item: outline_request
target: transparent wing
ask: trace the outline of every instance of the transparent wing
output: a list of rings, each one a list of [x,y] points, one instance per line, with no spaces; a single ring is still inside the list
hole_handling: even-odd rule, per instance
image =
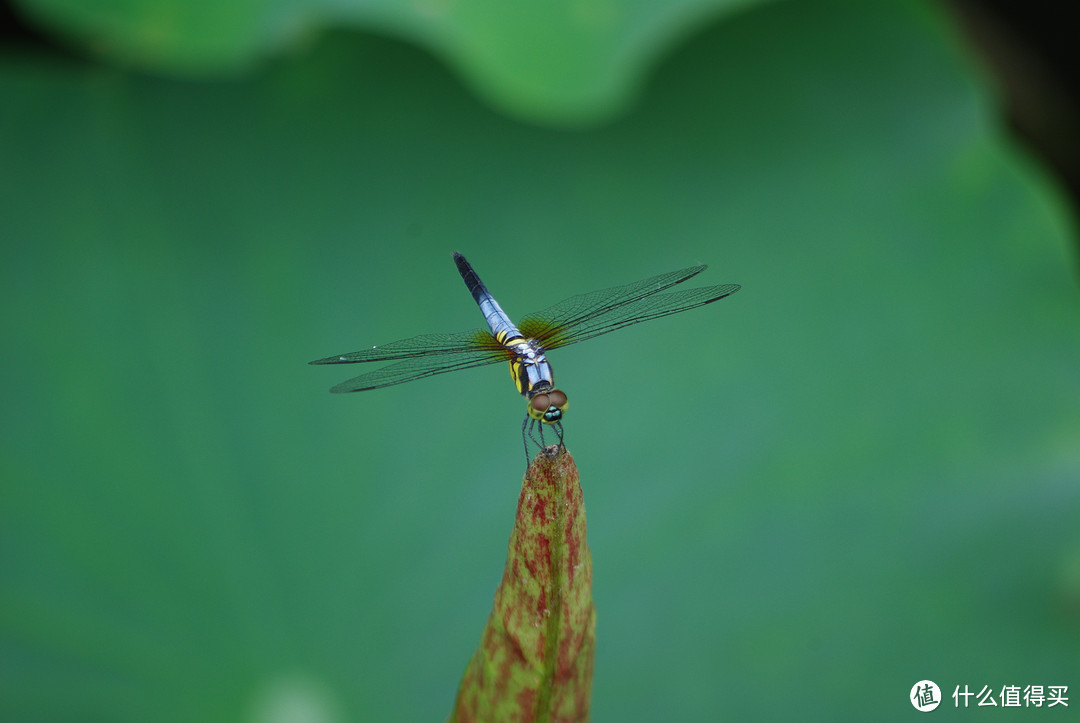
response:
[[[363,391],[400,384],[427,377],[464,369],[492,364],[508,360],[511,352],[499,345],[497,349],[437,355],[431,355],[405,359],[347,380],[330,388],[332,393],[341,393]]]
[[[712,303],[739,290],[740,285],[732,284],[664,293],[660,293],[702,272],[707,266],[701,265],[657,276],[630,284],[574,296],[523,319],[519,329],[528,338],[537,339],[545,349],[554,349],[598,336],[623,327]],[[477,329],[453,334],[425,334],[355,352],[314,360],[309,364],[335,364],[392,361],[396,363],[358,376],[334,386],[331,391],[337,393],[362,391],[395,385],[439,374],[506,361],[513,353],[498,343],[487,330]]]
[[[586,293],[570,297],[550,307],[526,316],[518,327],[524,331],[525,326],[538,324],[543,327],[558,328],[568,331],[592,318],[665,290],[689,279],[705,270],[707,265],[696,266],[660,275],[629,284]]]
[[[659,293],[700,273],[706,266],[698,266],[644,280],[636,283],[572,297],[549,308],[526,317],[518,327],[526,337],[537,339],[546,350],[565,346],[598,336],[630,325],[680,312],[720,300],[738,291],[741,287],[736,284],[730,284]]]
[[[329,357],[312,361],[308,364],[334,364],[397,360],[420,357],[455,354],[477,354],[482,351],[489,354],[495,354],[505,349],[485,330],[477,329],[469,331],[451,334],[430,334],[420,335],[364,350]]]
[[[421,335],[360,351],[314,360],[309,364],[338,364],[380,361],[396,361],[397,363],[355,377],[330,388],[335,393],[362,391],[394,385],[438,374],[505,361],[510,357],[511,352],[497,342],[488,331],[478,329],[454,334],[431,334]]]

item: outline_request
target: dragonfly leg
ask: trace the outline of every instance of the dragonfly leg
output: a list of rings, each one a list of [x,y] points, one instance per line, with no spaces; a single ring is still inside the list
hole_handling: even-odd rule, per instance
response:
[[[534,420],[530,420],[529,431],[529,439],[536,445],[542,449],[543,447],[542,428],[542,424]],[[541,432],[541,439],[538,441],[535,435],[535,429],[540,426]]]
[[[529,431],[528,430],[529,422],[533,421],[527,413],[522,425],[522,436],[526,457],[526,466],[528,467],[530,463],[528,440]]]
[[[527,416],[522,427],[525,444],[528,457],[528,451],[529,441],[543,450],[544,446],[542,428],[543,424]],[[540,439],[536,438],[536,428],[540,428]]]
[[[542,450],[547,448],[546,440],[544,434],[544,424],[537,420],[533,419],[527,415],[523,421],[522,428],[522,437],[525,450],[527,467],[530,461],[529,444],[530,441]],[[558,443],[558,447],[564,448],[564,432],[561,422],[555,422],[552,426],[557,437]],[[538,430],[539,439],[537,435]]]

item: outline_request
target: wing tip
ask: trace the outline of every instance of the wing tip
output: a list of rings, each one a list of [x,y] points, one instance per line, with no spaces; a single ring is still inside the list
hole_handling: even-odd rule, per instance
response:
[[[350,386],[348,381],[346,382],[340,383],[330,388],[330,393],[335,394],[342,394],[367,390],[372,387],[360,387]]]
[[[683,277],[674,283],[680,284],[704,272],[708,268],[708,264],[700,264],[691,266],[674,273]]]
[[[739,291],[742,287],[740,284],[735,283],[731,284],[727,284],[716,288],[718,295],[711,299],[705,302],[706,304],[721,300],[730,296]]]

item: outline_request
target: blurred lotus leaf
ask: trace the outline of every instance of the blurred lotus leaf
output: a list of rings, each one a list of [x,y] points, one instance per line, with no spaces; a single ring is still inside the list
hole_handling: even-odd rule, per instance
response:
[[[611,113],[663,43],[730,5],[613,5],[535,2],[514,30],[495,4],[423,4],[309,9],[243,4],[36,3],[33,13],[107,55],[74,57],[8,45],[0,55],[0,420],[0,721],[444,721],[500,581],[523,468],[522,402],[501,364],[345,396],[327,390],[350,375],[306,361],[424,333],[460,332],[483,323],[450,258],[461,250],[514,318],[574,295],[705,262],[701,284],[742,283],[732,299],[552,352],[551,363],[572,404],[564,425],[587,502],[597,626],[591,714],[595,720],[910,720],[912,684],[933,679],[950,707],[955,686],[1076,685],[1080,565],[1080,322],[1074,221],[1051,179],[1004,134],[993,95],[935,2],[799,1],[763,4],[687,35],[655,68],[638,102],[606,124],[566,130],[523,123],[478,101],[440,61],[449,58],[503,107],[530,118],[580,119]],[[215,74],[249,64],[296,34],[350,16],[437,50],[357,29],[322,33],[302,52],[211,82],[120,69],[105,56],[151,68]],[[1023,719],[1064,720],[1079,703],[1072,704]],[[561,30],[572,12],[587,13],[577,33]],[[534,48],[567,37],[542,64]]]
[[[116,0],[106,3],[81,0],[18,0],[26,14],[90,51],[132,66],[168,74],[220,75],[233,73],[299,44],[305,44],[326,27],[352,27],[382,32],[415,42],[450,63],[481,95],[510,113],[541,121],[577,123],[600,119],[625,106],[658,56],[695,28],[737,10],[764,3],[760,0],[555,0],[548,2],[489,0],[325,0],[247,0],[224,2],[213,0]]]

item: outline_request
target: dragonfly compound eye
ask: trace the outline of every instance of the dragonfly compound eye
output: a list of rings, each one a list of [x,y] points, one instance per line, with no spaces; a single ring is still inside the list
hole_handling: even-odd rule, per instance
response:
[[[529,400],[527,409],[529,416],[533,419],[540,421],[544,419],[545,414],[551,407],[551,402],[548,394],[538,394]]]
[[[566,394],[559,390],[554,390],[546,395],[548,406],[543,410],[542,417],[542,421],[546,423],[553,424],[561,420],[568,407],[568,400]]]

